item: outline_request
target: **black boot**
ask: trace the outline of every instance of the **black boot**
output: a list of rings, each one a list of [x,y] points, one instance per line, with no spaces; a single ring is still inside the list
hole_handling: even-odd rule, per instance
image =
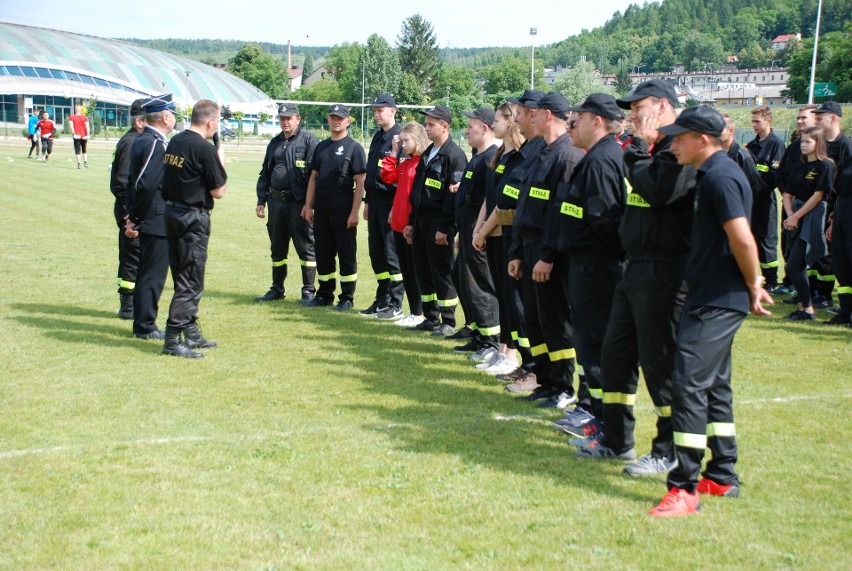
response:
[[[191,350],[188,346],[181,342],[181,329],[167,325],[165,333],[165,339],[163,353],[164,354],[188,358],[199,358],[204,357],[202,353]]]
[[[205,339],[202,335],[200,326],[196,321],[184,327],[185,345],[191,349],[199,349],[216,348],[217,346],[216,342]]]
[[[263,302],[283,299],[285,296],[284,282],[286,278],[287,270],[287,265],[272,266],[272,285],[269,291],[262,296],[255,297],[255,302]]]
[[[118,318],[126,320],[133,320],[133,305],[134,301],[133,294],[120,293],[120,308],[118,312]]]

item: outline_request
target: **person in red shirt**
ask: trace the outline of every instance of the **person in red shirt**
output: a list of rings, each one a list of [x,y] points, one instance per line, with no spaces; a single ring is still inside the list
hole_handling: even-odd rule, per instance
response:
[[[420,123],[410,122],[404,126],[400,134],[393,137],[391,154],[383,157],[380,177],[385,184],[397,186],[388,221],[394,233],[394,243],[403,279],[403,283],[410,310],[409,315],[394,323],[406,327],[414,327],[424,320],[420,288],[414,272],[414,260],[410,238],[407,240],[402,234],[408,222],[412,207],[409,198],[417,167],[422,153],[429,144],[424,128]],[[400,147],[405,155],[405,160],[398,161]]]
[[[52,151],[55,128],[55,124],[49,117],[49,113],[45,110],[42,114],[42,119],[36,124],[36,132],[41,140],[43,161],[47,162]]]
[[[76,113],[68,118],[70,122],[77,164],[77,168],[81,169],[81,156],[82,154],[83,166],[88,169],[87,158],[87,141],[90,134],[90,126],[88,117],[82,113],[82,107],[78,104],[75,108]]]

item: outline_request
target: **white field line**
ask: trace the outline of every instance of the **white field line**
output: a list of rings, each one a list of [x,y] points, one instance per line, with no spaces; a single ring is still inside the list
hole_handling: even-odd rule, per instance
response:
[[[833,400],[847,399],[852,398],[852,393],[844,393],[838,394],[828,393],[826,394],[803,395],[786,397],[778,397],[751,399],[745,399],[739,400],[734,397],[734,405],[756,405],[778,403],[786,403],[798,401]]]

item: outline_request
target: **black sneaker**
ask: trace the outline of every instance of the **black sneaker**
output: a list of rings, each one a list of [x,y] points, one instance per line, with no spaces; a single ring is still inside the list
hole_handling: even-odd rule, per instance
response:
[[[480,349],[481,345],[479,339],[475,337],[463,345],[454,346],[453,351],[457,353],[473,353]]]
[[[811,321],[816,319],[814,313],[808,312],[804,310],[798,309],[786,316],[786,319],[793,321]]]
[[[352,301],[348,300],[340,300],[333,308],[334,310],[340,312],[347,311],[353,309],[353,305]]]
[[[369,317],[375,317],[381,308],[381,307],[378,301],[374,301],[369,307],[358,312],[360,316]]]
[[[447,324],[442,323],[435,326],[431,334],[432,336],[436,337],[440,337],[447,338],[452,335],[455,331],[453,327]]]
[[[254,298],[254,302],[265,302],[277,300],[284,299],[285,296],[284,291],[275,287],[271,287],[266,294]]]
[[[473,337],[473,330],[469,326],[465,325],[465,326],[457,331],[451,335],[447,336],[446,339],[451,340],[461,340],[468,339]]]
[[[306,307],[310,305],[314,298],[314,295],[311,293],[303,293],[301,298],[298,303],[301,305]]]
[[[830,298],[820,297],[812,301],[812,306],[816,309],[827,309],[833,307],[833,302]]]
[[[305,303],[305,307],[324,307],[333,305],[333,300],[322,297],[317,296],[310,300],[309,302]]]
[[[437,324],[427,319],[414,326],[407,329],[413,331],[419,331],[432,332],[435,328]]]
[[[149,332],[142,334],[135,334],[136,338],[148,340],[165,340],[165,333],[161,330],[157,330]]]
[[[828,325],[846,325],[850,324],[850,315],[843,315],[838,313],[831,319],[823,322],[823,324]]]
[[[545,401],[561,392],[556,390],[551,387],[540,386],[535,388],[531,394],[519,398],[519,400],[532,401]]]
[[[795,296],[794,297],[785,299],[783,300],[783,304],[794,305],[798,304],[798,298],[799,297]]]

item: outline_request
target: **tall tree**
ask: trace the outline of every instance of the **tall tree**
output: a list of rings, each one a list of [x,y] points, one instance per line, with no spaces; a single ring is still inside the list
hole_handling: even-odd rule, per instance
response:
[[[631,91],[633,86],[632,79],[630,75],[630,70],[622,60],[618,71],[615,76],[614,88],[618,95],[625,95]]]
[[[326,68],[334,77],[339,85],[342,99],[347,102],[360,101],[362,86],[362,53],[364,49],[359,43],[344,43],[334,46],[326,61]]]
[[[554,84],[554,89],[562,93],[572,104],[578,104],[585,100],[586,97],[592,93],[612,93],[612,89],[604,84],[600,76],[596,71],[594,63],[587,61],[582,61],[558,76]]]
[[[845,102],[852,101],[852,78],[849,71],[852,67],[852,22],[841,32],[832,32],[820,37],[815,78],[815,82],[834,82],[838,88],[836,94],[832,99]],[[802,48],[791,56],[788,67],[789,77],[785,93],[791,96],[797,102],[806,102],[808,96],[813,46],[813,39],[809,38],[802,41]]]
[[[302,81],[303,86],[307,77],[313,73],[314,69],[314,60],[312,52],[308,51],[305,56],[303,64]]]
[[[403,23],[401,32],[397,39],[397,45],[400,63],[403,71],[415,75],[424,92],[428,90],[432,81],[440,67],[439,48],[432,24],[426,20],[418,13],[406,19]]]
[[[258,44],[244,44],[234,57],[229,60],[227,71],[260,89],[272,98],[283,98],[288,91],[288,76],[284,64],[274,57],[264,53]]]
[[[402,78],[402,72],[397,54],[383,37],[377,34],[372,34],[367,41],[366,49],[362,52],[362,56],[365,60],[365,66],[364,75],[365,85],[364,89],[367,99],[371,99],[379,93],[385,92],[396,94],[399,88]]]

